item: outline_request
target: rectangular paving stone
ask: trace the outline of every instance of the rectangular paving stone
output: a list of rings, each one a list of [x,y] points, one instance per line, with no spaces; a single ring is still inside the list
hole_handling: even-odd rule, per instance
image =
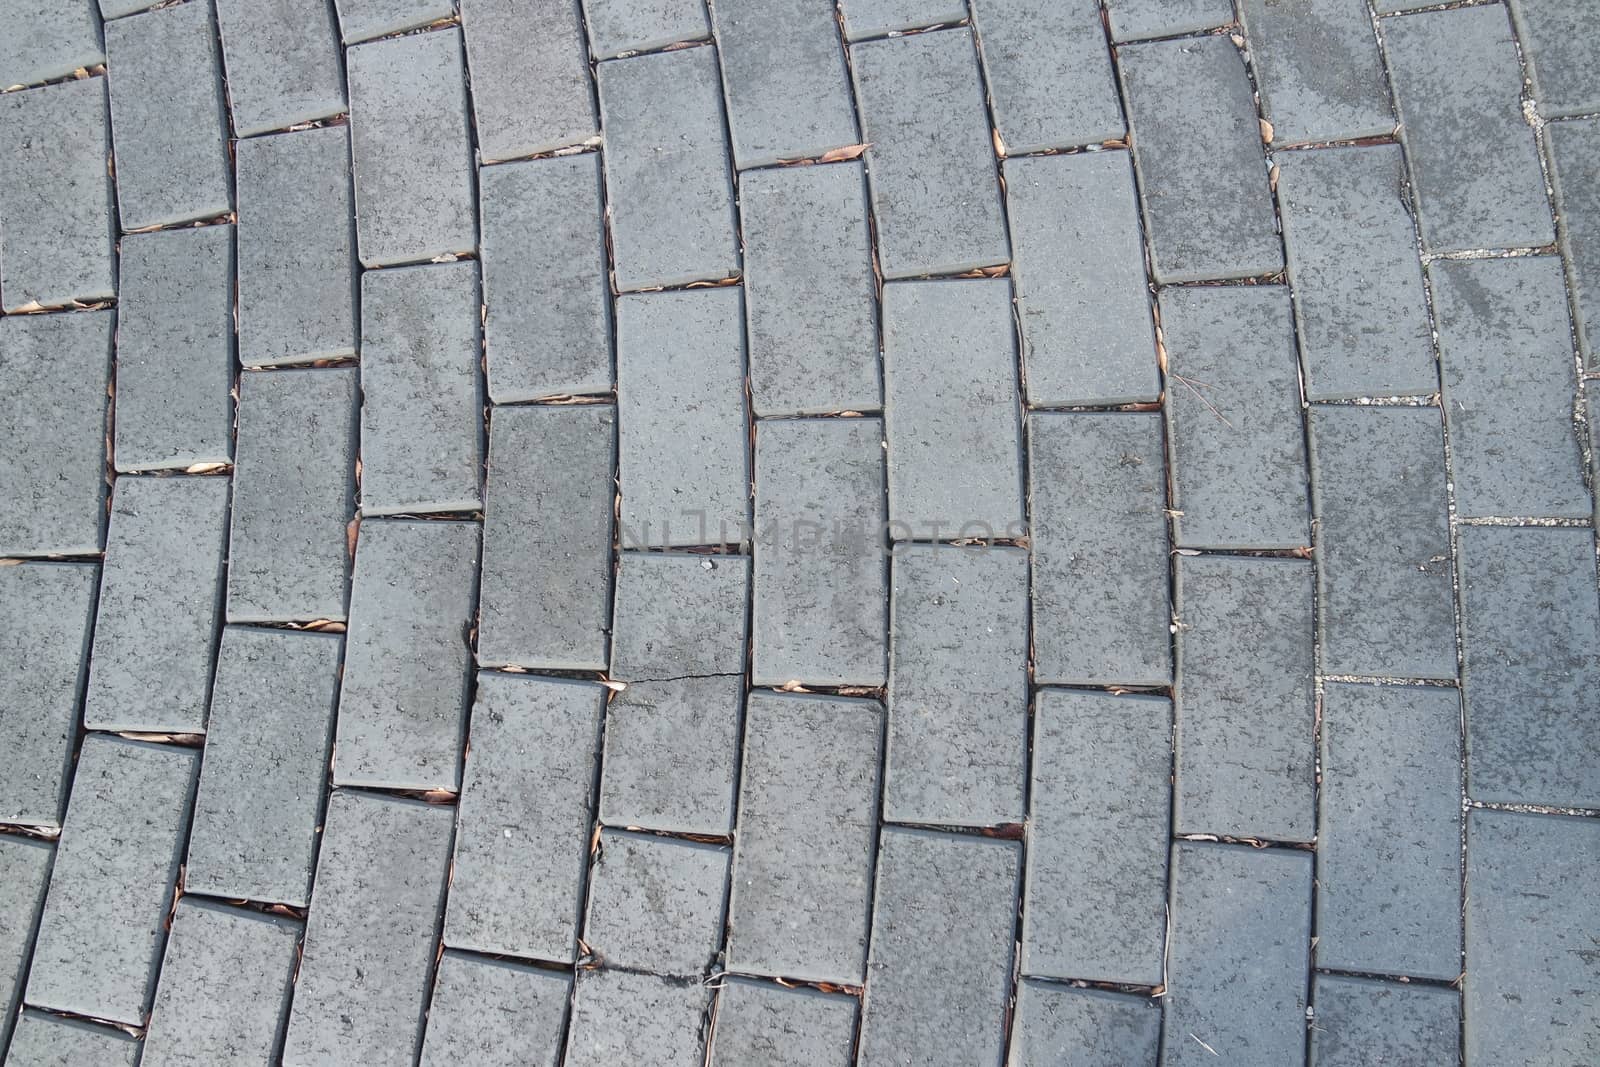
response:
[[[733,156],[738,168],[768,165],[780,160],[821,157],[829,150],[857,143],[857,129],[849,79],[840,41],[836,6],[828,0],[724,0],[712,7],[729,118]]]
[[[302,924],[293,920],[185,898],[176,904],[141,1063],[142,1067],[176,1064],[237,1062],[245,1059],[271,1062],[279,1052],[282,1024],[290,1004]]]
[[[1457,509],[1461,516],[1552,517],[1587,518],[1592,512],[1574,416],[1574,365],[1569,316],[1560,261],[1552,257],[1437,262],[1430,266],[1441,354],[1442,402],[1450,441]]]
[[[351,555],[347,547],[347,525],[353,516],[357,451],[358,370],[352,368],[244,374],[240,380],[229,558],[227,617],[229,622],[278,622],[344,619]]]
[[[866,151],[881,273],[885,279],[962,272],[1007,262],[1009,251],[981,76],[970,30],[960,29],[866,42],[851,47],[852,68]]]
[[[879,774],[883,711],[877,701],[757,692],[750,695],[746,711],[744,759],[730,901],[727,964],[729,970],[802,981],[860,985],[866,973],[875,830],[878,816]]]
[[[1509,6],[1532,78],[1535,98],[1542,117],[1552,118],[1600,111],[1600,82],[1594,74],[1600,55],[1593,33],[1593,12],[1583,0],[1513,0]]]
[[[1281,270],[1283,262],[1251,85],[1239,52],[1227,36],[1210,36],[1120,47],[1119,58],[1155,280],[1161,284],[1265,275]]]
[[[692,48],[599,64],[597,71],[600,105],[607,150],[603,153],[616,290],[620,292],[726,278],[739,274],[740,263],[727,137],[716,54],[712,48]],[[595,32],[591,2],[590,35]]]
[[[743,675],[750,564],[749,557],[627,551],[620,555],[615,600],[610,676],[623,682],[666,681],[698,677]]]
[[[1313,574],[1309,561],[1214,557],[1178,557],[1176,586],[1178,620],[1176,805],[1175,832],[1285,841],[1312,841],[1315,835],[1313,624]]]
[[[0,730],[9,741],[0,750],[0,823],[58,828],[68,785],[78,717],[78,699],[87,666],[98,577],[94,564],[39,564],[0,567],[0,690]]]
[[[613,516],[615,493],[616,412],[610,404],[495,409],[491,419],[485,501],[483,562],[476,655],[480,665],[605,671],[608,657]],[[560,470],[563,477],[551,482],[549,472]],[[526,590],[541,590],[538,598],[526,596]]]
[[[883,290],[884,419],[888,464],[888,502],[892,538],[954,537],[988,539],[1023,536],[1024,530],[1020,404],[1010,284],[1005,278],[889,284]]]
[[[472,74],[472,99],[479,160],[485,163],[545,152],[581,143],[599,135],[578,0],[529,5],[513,0],[462,0],[460,13],[468,63]]]
[[[579,969],[564,1062],[569,1067],[607,1067],[621,1063],[658,1064],[662,1067],[696,1067],[705,1061],[705,1016],[712,995],[700,979],[683,979],[608,970]]]
[[[1168,698],[1070,691],[1042,691],[1035,705],[1030,824],[1020,966],[1025,974],[1155,986],[1163,982],[1168,834],[1170,825],[1172,707]]]
[[[1387,135],[1396,130],[1369,6],[1364,0],[1312,0],[1288,7],[1274,0],[1245,0],[1240,9],[1260,90],[1263,117],[1273,126],[1273,144],[1312,143]]]
[[[0,557],[93,554],[101,550],[105,518],[105,438],[112,355],[114,311],[100,311],[57,315],[0,318],[0,394],[11,399],[0,411],[0,481],[8,490],[0,499]],[[41,456],[39,447],[46,440],[51,445]]]
[[[1432,394],[1438,386],[1422,273],[1406,191],[1402,150],[1398,145],[1375,145],[1278,154],[1275,161],[1279,169],[1278,195],[1308,400]]]
[[[34,1011],[23,1011],[18,1021],[6,1063],[28,1064],[32,1067],[76,1067],[80,1064],[93,1064],[97,1067],[134,1067],[139,1063],[141,1044],[138,1039],[120,1030]]]
[[[1040,684],[1125,685],[1167,686],[1172,677],[1170,580],[1165,510],[1166,476],[1161,418],[1155,413],[1084,413],[1035,413],[1029,418],[1030,492],[1032,526],[1034,679]]]
[[[354,357],[357,339],[355,230],[348,127],[340,126],[240,141],[235,145],[239,206],[238,330],[240,363],[249,368]]]
[[[1161,1009],[1154,999],[1030,980],[1019,982],[1011,1033],[1012,1064],[1016,1067],[1122,1067],[1132,1064],[1154,1064],[1157,1060],[1161,1026]]]
[[[1161,389],[1132,168],[1127,153],[1106,152],[1006,160],[1004,168],[1013,257],[1012,273],[1023,348],[1028,402],[1032,405],[1122,404],[1155,401]]]
[[[1453,981],[1461,972],[1460,889],[1461,752],[1459,694],[1452,688],[1327,684],[1323,700],[1316,958],[1319,967]]]
[[[1600,737],[1593,728],[1593,694],[1600,685],[1600,607],[1596,604],[1594,544],[1589,529],[1466,527],[1460,529],[1457,560],[1462,602],[1463,685],[1466,714],[1469,796],[1476,801],[1600,808]]]
[[[630,547],[682,546],[743,542],[748,538],[750,483],[745,395],[742,293],[735,286],[679,292],[626,295],[616,301],[621,542]]]
[[[290,1067],[335,1063],[413,1062],[418,1055],[436,955],[438,922],[449,880],[453,808],[359,792],[335,791],[329,801],[315,884],[282,1059]]]
[[[850,1067],[858,1012],[853,998],[825,994],[812,989],[787,987],[773,983],[730,977],[721,980],[711,1041],[710,1067]]]
[[[232,209],[228,122],[224,102],[221,55],[210,5],[192,3],[163,8],[106,23],[104,30],[108,69],[115,72],[109,81],[119,220],[123,232],[221,215]]]
[[[458,813],[452,887],[442,938],[451,947],[565,963],[573,962],[591,842],[593,781],[605,704],[605,688],[589,682],[480,673],[472,720],[472,739]],[[525,787],[532,780],[541,783],[537,791]]]
[[[1384,22],[1385,50],[1418,199],[1422,239],[1429,252],[1548,245],[1554,236],[1533,130],[1525,122],[1521,108],[1522,74],[1509,16],[1502,4],[1428,13]]]
[[[882,830],[868,983],[863,1001],[859,1053],[860,1063],[938,1062],[999,1065],[1003,1049],[1011,973],[1015,906],[1021,856],[1020,843],[892,827]]]
[[[756,415],[821,414],[848,410],[873,412],[881,407],[877,337],[877,313],[863,168],[859,162],[832,165],[767,169],[744,173],[740,179],[741,232],[744,243],[747,328],[751,403]]]
[[[605,829],[600,832],[587,893],[583,942],[606,965],[664,975],[701,976],[709,972],[721,948],[730,853],[727,847]]]
[[[0,96],[0,217],[5,225],[0,240],[0,309],[8,312],[35,305],[51,307],[109,299],[116,294],[114,238],[106,80],[102,77],[62,83]]]
[[[1457,991],[1422,985],[1394,983],[1317,973],[1313,986],[1314,1020],[1311,1024],[1310,1061],[1320,1067],[1366,1067],[1371,1064],[1418,1065],[1458,1062],[1460,1054],[1461,997]]]
[[[733,824],[735,770],[738,763],[739,713],[743,698],[742,674],[676,678],[666,681],[630,681],[626,690],[615,695],[606,709],[604,771],[600,794],[600,820],[607,825],[710,835],[727,835]]]
[[[852,41],[912,29],[961,21],[969,15],[960,0],[854,0],[842,0],[841,7],[848,39]]]
[[[898,822],[983,826],[1024,822],[1028,736],[1028,556],[1024,549],[908,545],[896,550],[893,563],[892,637],[888,698],[885,817]]]
[[[439,959],[420,1062],[423,1067],[446,1067],[466,1063],[490,1067],[558,1067],[561,1035],[571,990],[571,978],[561,973],[446,950]]]
[[[1316,406],[1310,411],[1310,444],[1314,509],[1317,515],[1318,605],[1321,669],[1324,674],[1453,680],[1457,670],[1450,540],[1448,486],[1440,413],[1433,407]]]
[[[1235,15],[1229,0],[1106,0],[1108,24],[1113,40],[1123,41],[1197,32],[1232,23]]]
[[[0,887],[0,1043],[4,1043],[11,1033],[21,1004],[23,978],[32,948],[36,924],[45,899],[54,849],[50,843],[20,836],[0,836],[0,861],[8,875]]]
[[[126,236],[121,242],[119,318],[117,335],[114,461],[117,471],[183,469],[198,464],[227,463],[232,459],[234,362],[234,228],[228,224]]]
[[[91,734],[81,744],[67,818],[60,839],[29,972],[26,1000],[31,1005],[139,1027],[145,1023],[166,934],[164,929],[182,859],[183,840],[200,753],[197,749],[152,745]]]
[[[205,732],[218,619],[222,605],[230,485],[226,477],[119,477],[115,483],[84,710],[84,724],[89,729],[196,734]]]
[[[629,52],[658,50],[668,45],[689,41],[702,40],[711,35],[703,4],[695,0],[584,0],[587,29],[595,59],[607,59]]]
[[[1262,1065],[1301,1063],[1304,1057],[1306,994],[1314,859],[1310,853],[1282,849],[1258,850],[1244,846],[1180,841],[1173,848],[1173,896],[1164,1015],[1164,1065],[1229,1064]]]
[[[1125,127],[1099,4],[1094,0],[985,0],[971,5],[998,137],[1008,154],[1092,145],[1124,136]]]
[[[6,39],[0,42],[0,85],[7,88],[38,83],[66,76],[81,68],[89,68],[105,62],[100,42],[99,24],[92,7],[85,3],[46,6],[27,0],[0,0],[0,19],[9,27]]]
[[[1472,966],[1464,982],[1465,1062],[1584,1063],[1600,1055],[1600,991],[1594,983],[1593,932],[1600,927],[1600,899],[1587,888],[1600,855],[1600,821],[1559,816],[1476,810],[1468,815],[1466,951]]]
[[[879,419],[774,420],[758,425],[755,450],[757,550],[755,554],[752,684],[780,686],[791,680],[827,685],[881,686],[886,679],[888,581],[881,539],[885,523],[883,426]]]
[[[1278,286],[1171,289],[1163,292],[1160,305],[1170,380],[1166,396],[1172,468],[1173,533],[1179,547],[1286,549],[1309,544],[1307,466],[1289,291]]]
[[[334,784],[421,790],[458,789],[471,675],[470,635],[474,616],[480,528],[475,522],[369,521],[362,524],[352,585],[350,623],[340,690]]]
[[[454,13],[450,0],[335,0],[339,16],[343,40],[347,45],[426,26],[433,22],[449,18]]]
[[[1568,281],[1575,309],[1578,342],[1590,370],[1600,364],[1600,119],[1557,123],[1546,128],[1553,159],[1552,180],[1560,225],[1561,248],[1568,265]]]
[[[332,6],[319,0],[275,0],[266,4],[247,0],[215,0],[227,81],[234,136],[243,138],[337,115],[347,110],[339,35]]]
[[[205,748],[187,854],[184,886],[189,893],[305,907],[309,900],[336,711],[342,640],[337,634],[226,627],[219,648]]]
[[[151,8],[158,0],[99,0],[99,7],[103,18],[108,20],[118,18]]]
[[[475,266],[471,261],[364,273],[361,294],[362,475],[359,487],[363,515],[471,511],[482,507],[483,402],[479,371],[482,354],[479,332],[482,303]]]
[[[450,26],[442,30],[390,39],[347,50],[358,249],[361,263],[368,267],[429,260],[444,255],[472,251],[477,243],[473,186],[473,164],[460,30]]]

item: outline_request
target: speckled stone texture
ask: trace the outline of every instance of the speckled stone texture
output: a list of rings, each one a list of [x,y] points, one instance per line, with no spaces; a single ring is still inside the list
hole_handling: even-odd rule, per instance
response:
[[[1534,82],[1534,97],[1544,118],[1561,117],[1600,111],[1600,81],[1595,71],[1600,64],[1600,47],[1595,38],[1592,21],[1594,13],[1583,0],[1515,0],[1509,5]]]
[[[1233,21],[1234,13],[1228,0],[1106,0],[1109,29],[1113,40],[1120,41],[1193,33],[1229,24]]]
[[[105,61],[100,41],[99,26],[94,10],[87,1],[44,6],[30,0],[3,0],[0,4],[0,20],[7,28],[6,38],[0,42],[0,87],[31,85],[63,77],[78,69],[92,67]]]
[[[1395,127],[1367,0],[1245,0],[1241,8],[1262,99],[1263,117],[1273,125],[1273,144],[1313,143],[1374,137],[1391,133]]]
[[[1546,130],[1554,165],[1552,175],[1559,217],[1561,246],[1568,265],[1568,280],[1576,311],[1578,340],[1588,368],[1600,367],[1600,119],[1559,123]]]
[[[1120,138],[1125,132],[1118,92],[1097,0],[982,0],[972,5],[998,136],[1009,154],[1092,145]]]
[[[137,1039],[120,1030],[73,1020],[36,1011],[27,1010],[21,1013],[14,1031],[7,1062],[27,1063],[36,1067],[75,1067],[91,1063],[98,1067],[134,1067],[139,1063],[141,1047]]]
[[[1051,983],[1025,980],[1018,985],[1017,1005],[1010,1037],[1014,1067],[1124,1067],[1130,1063],[1156,1063],[1161,1031],[1161,1009],[1157,1000]]]
[[[8,875],[0,888],[0,1012],[0,1042],[6,1041],[12,1033],[22,999],[24,970],[31,954],[38,915],[44,903],[54,852],[52,843],[10,835],[0,838],[0,860]]]
[[[334,116],[347,109],[339,35],[335,26],[333,6],[322,0],[215,0],[234,134],[242,138]]]
[[[604,829],[600,834],[590,874],[583,938],[591,953],[609,966],[687,978],[710,972],[721,945],[730,851],[726,847]]]
[[[420,1063],[424,1067],[449,1067],[466,1062],[485,1067],[558,1067],[560,1050],[560,1038],[571,988],[571,978],[561,973],[447,950],[439,960]]]
[[[827,995],[813,990],[731,977],[721,981],[710,1053],[712,1067],[744,1067],[756,1063],[769,1067],[847,1067],[851,1062],[857,1012],[856,1002],[850,997]]]
[[[462,0],[460,14],[468,63],[472,73],[475,129],[479,159],[485,163],[545,152],[582,143],[598,136],[599,126],[589,80],[579,0],[529,4],[514,0]]]
[[[568,1033],[565,1064],[569,1067],[602,1067],[622,1063],[657,1063],[693,1067],[704,1062],[705,1016],[712,996],[699,979],[679,979],[618,971],[585,969],[578,972]]]
[[[704,6],[699,0],[584,0],[586,22],[595,59],[607,59],[627,52],[654,51],[672,44],[702,40],[709,36],[709,27]]]
[[[968,13],[960,0],[859,0],[842,0],[840,5],[848,37],[851,41],[919,28],[956,22],[966,18]]]
[[[335,0],[344,42],[350,44],[426,26],[436,21],[449,18],[453,13],[451,0]]]
[[[1366,1067],[1379,1062],[1401,1067],[1459,1060],[1461,997],[1454,989],[1318,974],[1313,982],[1314,1019],[1310,1027],[1312,1061],[1319,1067]]]

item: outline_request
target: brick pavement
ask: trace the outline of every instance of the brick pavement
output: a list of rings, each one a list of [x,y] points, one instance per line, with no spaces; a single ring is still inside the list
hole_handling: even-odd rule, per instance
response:
[[[1584,0],[205,0],[0,1],[0,488],[0,1062],[15,1064],[1059,1065],[1592,1065],[1600,1062],[1600,612],[1594,527],[1600,462],[1600,15]]]

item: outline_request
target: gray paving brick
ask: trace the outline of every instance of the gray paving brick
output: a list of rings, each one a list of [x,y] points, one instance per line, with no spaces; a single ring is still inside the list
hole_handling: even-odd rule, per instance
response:
[[[1600,993],[1594,981],[1594,931],[1600,927],[1600,899],[1586,888],[1600,856],[1600,821],[1559,816],[1476,810],[1468,815],[1466,949],[1471,968],[1464,983],[1465,1062],[1584,1063],[1600,1055]]]
[[[418,1054],[436,954],[438,921],[449,877],[453,808],[357,792],[335,791],[329,802],[314,889],[282,1061],[290,1066],[412,1061]]]
[[[602,1067],[622,1063],[652,1064],[662,1067],[697,1067],[704,1062],[704,1018],[712,994],[696,979],[681,979],[606,970],[582,970],[578,971],[565,1059],[567,1067]]]
[[[481,307],[476,265],[469,261],[364,273],[361,294],[362,457],[361,508],[364,515],[464,511],[482,508],[481,481],[483,466],[483,400],[479,373],[482,351],[479,334]]]
[[[1098,0],[983,0],[972,5],[997,134],[1009,154],[1088,145],[1123,137],[1125,127]]]
[[[1020,846],[1015,842],[888,827],[882,833],[873,923],[870,977],[863,1002],[858,1062],[865,1065],[935,1061],[999,1065],[1002,1055],[1011,976],[1015,901],[1019,880]]]
[[[66,76],[78,69],[92,67],[105,61],[100,42],[99,22],[92,7],[86,3],[46,6],[27,0],[3,0],[0,4],[0,19],[8,28],[8,35],[0,45],[0,86],[11,87],[32,84]]]
[[[1553,256],[1440,262],[1430,267],[1441,351],[1442,401],[1450,442],[1457,508],[1461,516],[1589,517],[1592,511],[1574,413],[1575,376],[1570,322],[1561,265]]]
[[[1273,559],[1179,557],[1176,584],[1178,618],[1176,832],[1310,842],[1315,834],[1313,631],[1313,573],[1308,561]]]
[[[756,415],[819,414],[848,410],[875,411],[882,405],[877,348],[877,313],[863,170],[860,162],[824,166],[749,171],[740,178],[741,231],[744,244],[751,401]]]
[[[604,774],[600,796],[600,818],[604,824],[710,835],[728,834],[733,822],[735,769],[738,763],[739,711],[743,697],[743,678],[738,674],[682,678],[664,682],[632,682],[612,699],[606,714]]]
[[[729,977],[722,980],[711,1038],[710,1063],[713,1067],[850,1067],[852,1056],[857,1010],[853,998],[832,996],[813,990]]]
[[[599,97],[607,150],[604,155],[616,290],[627,291],[729,277],[739,274],[740,254],[735,228],[734,203],[717,59],[713,48],[693,48],[598,65]]]
[[[351,557],[347,547],[347,525],[354,513],[358,385],[356,368],[245,374],[240,382],[229,562],[227,617],[230,622],[344,619]]]
[[[1400,395],[1428,395],[1439,389],[1414,226],[1405,195],[1403,150],[1395,144],[1279,154],[1278,193],[1308,399],[1317,400]]]
[[[446,1067],[466,1063],[488,1067],[558,1067],[560,1040],[572,983],[567,975],[508,962],[446,951],[440,957],[420,1062],[423,1067]]]
[[[470,632],[473,624],[480,527],[472,522],[369,521],[362,524],[351,591],[350,624],[340,691],[334,783],[384,788],[453,790],[459,787],[461,751],[468,709],[471,668]]]
[[[199,762],[199,750],[90,736],[81,745],[71,796],[35,944],[26,995],[28,1004],[137,1026],[145,1023],[165,935],[164,927],[180,867],[191,792]]]
[[[1037,683],[1167,686],[1171,680],[1171,613],[1165,507],[1166,475],[1160,416],[1153,413],[1037,413],[1030,416],[1030,492],[1032,524],[1034,673]]]
[[[1106,152],[1007,160],[1004,165],[1009,223],[1014,256],[1012,272],[1022,339],[1028,402],[1034,405],[1118,404],[1154,401],[1161,389],[1132,168],[1127,153]]]
[[[706,39],[711,34],[702,0],[584,0],[587,27],[595,59],[606,59],[630,52],[659,49],[672,44]]]
[[[228,123],[223,94],[221,54],[209,3],[186,3],[106,23],[104,29],[110,98],[120,224],[125,231],[222,215],[232,208]]]
[[[216,1063],[246,1060],[271,1061],[278,1053],[282,1024],[289,1006],[302,926],[300,922],[184,898],[176,904],[141,1063],[142,1067],[170,1064]]]
[[[609,635],[612,526],[615,492],[616,414],[610,404],[497,409],[491,418],[477,656],[479,664],[597,671],[606,669]],[[551,469],[564,471],[563,479],[551,483],[546,476]],[[545,591],[539,599],[525,596],[527,588]]]
[[[22,996],[22,982],[31,952],[37,920],[45,899],[54,849],[49,843],[19,836],[0,837],[0,861],[8,875],[0,887],[0,1046],[7,1041],[17,1018]]]
[[[739,168],[767,165],[783,159],[813,158],[857,142],[857,126],[834,4],[824,0],[725,0],[712,6],[728,110],[734,161]]]
[[[1432,1064],[1458,1062],[1460,1054],[1460,994],[1452,990],[1321,974],[1314,978],[1313,997],[1316,1017],[1311,1025],[1310,1057],[1315,1067],[1363,1067],[1379,1063],[1402,1067],[1428,1067]]]
[[[1600,684],[1600,607],[1596,607],[1594,544],[1588,529],[1521,529],[1465,527],[1459,531],[1458,558],[1462,604],[1463,679],[1469,758],[1468,793],[1474,801],[1600,807],[1600,737],[1593,728],[1592,694]]]
[[[1109,29],[1114,40],[1123,41],[1195,32],[1229,24],[1235,19],[1230,0],[1106,0]]]
[[[1174,540],[1181,547],[1287,549],[1309,544],[1307,466],[1289,291],[1275,286],[1167,290],[1160,301],[1170,380],[1166,398],[1173,469]]]
[[[107,299],[115,295],[109,125],[105,77],[54,85],[0,96],[0,216],[5,228],[0,234],[0,308],[8,312],[32,305],[56,306]]]
[[[67,788],[78,716],[78,701],[87,665],[98,576],[94,564],[25,564],[0,569],[0,679],[0,731],[8,741],[0,750],[0,823],[59,828]]]
[[[896,551],[893,564],[892,638],[888,699],[885,818],[902,822],[984,826],[1024,822],[1028,724],[1028,629],[1029,581],[1027,552],[1019,549],[907,545]]]
[[[659,681],[716,675],[741,676],[745,660],[746,611],[749,594],[749,558],[744,556],[716,556],[628,551],[621,554],[616,585],[611,676],[624,682]]]
[[[1240,9],[1260,90],[1263,114],[1273,127],[1273,144],[1310,143],[1388,135],[1395,127],[1369,6],[1364,0],[1310,0],[1290,7],[1273,0],[1245,0]]]
[[[186,861],[185,886],[189,892],[302,907],[308,904],[334,726],[342,644],[339,635],[227,627],[219,646],[206,743]]]
[[[1384,23],[1385,48],[1419,202],[1421,235],[1429,252],[1548,245],[1554,237],[1533,131],[1523,119],[1520,96],[1522,77],[1508,12],[1500,4],[1391,20]]]
[[[89,1064],[99,1067],[135,1067],[140,1057],[140,1041],[122,1031],[33,1011],[23,1011],[20,1016],[6,1062],[33,1067],[78,1067]]]
[[[1172,707],[1166,698],[1065,691],[1041,691],[1035,709],[1029,847],[1021,945],[1021,970],[1025,974],[1149,985],[1162,983],[1165,930],[1166,866],[1170,813]]]
[[[268,4],[243,0],[216,0],[216,12],[226,70],[234,136],[243,138],[337,115],[347,109],[340,42],[332,6],[320,0],[277,0]]]
[[[1224,1063],[1262,1067],[1303,1062],[1313,857],[1308,853],[1285,850],[1257,850],[1242,846],[1180,841],[1174,847],[1172,930],[1164,1005],[1164,1065],[1190,1065]]]
[[[472,157],[460,30],[453,28],[387,40],[347,50],[358,246],[361,263],[369,267],[424,260],[475,249],[476,239]]]
[[[1161,1020],[1159,1002],[1146,998],[1024,979],[1019,985],[1011,1033],[1012,1067],[1127,1067],[1134,1064],[1155,1064],[1159,1047]]]
[[[107,20],[121,17],[148,9],[160,0],[99,0],[99,6],[102,16]]]
[[[1263,275],[1281,270],[1283,262],[1251,85],[1238,50],[1225,35],[1120,47],[1119,58],[1155,278],[1162,283]]]
[[[613,386],[610,301],[602,211],[599,155],[593,153],[484,168],[479,170],[488,395],[497,404],[569,394],[591,394],[609,391]]]
[[[1590,370],[1600,365],[1600,120],[1556,123],[1546,128],[1554,163],[1552,174],[1560,223],[1561,248],[1569,265],[1569,284],[1576,309],[1578,341]]]
[[[873,860],[873,837],[877,826],[882,709],[878,702],[816,696],[752,693],[747,705],[743,770],[729,918],[728,969],[741,973],[860,985],[865,974]]]
[[[1322,751],[1321,822],[1318,844],[1317,964],[1327,968],[1453,980],[1460,974],[1460,883],[1461,757],[1459,696],[1455,689],[1327,684],[1323,700],[1321,728]]]
[[[355,227],[347,126],[239,141],[235,147],[238,174],[239,224],[238,330],[240,362],[249,368],[355,356],[357,341]]]
[[[629,547],[679,546],[743,542],[748,538],[750,485],[745,397],[742,293],[736,286],[678,292],[629,295],[617,299],[617,358],[620,441],[620,540]]]
[[[467,58],[472,75],[472,97],[479,159],[491,162],[572,146],[595,137],[599,130],[589,72],[578,0],[528,6],[516,0],[463,0],[460,7]]]
[[[643,834],[604,830],[598,837],[599,849],[591,869],[583,942],[606,965],[688,978],[708,972],[721,946],[729,863],[728,848]]]
[[[1342,406],[1311,409],[1310,432],[1314,503],[1317,516],[1318,607],[1323,674],[1453,679],[1457,670],[1446,467],[1440,415],[1436,408]]]
[[[1024,535],[1020,402],[1010,284],[1005,278],[890,284],[883,291],[885,417],[888,465],[888,502],[892,536],[903,539],[933,536],[989,539]]]
[[[960,21],[967,18],[968,12],[960,0],[860,0],[842,0],[841,5],[848,39],[852,41],[912,29]]]
[[[755,438],[757,546],[755,556],[752,685],[782,685],[791,680],[830,685],[882,685],[886,679],[888,581],[880,538],[885,524],[883,426],[878,419],[777,420],[760,424]]]
[[[1007,262],[1009,251],[981,76],[970,30],[961,29],[853,44],[851,57],[868,167],[881,273],[886,278],[960,272]]]
[[[561,962],[572,962],[591,841],[593,783],[606,691],[595,683],[480,673],[456,839],[453,882],[443,940],[453,947]],[[543,783],[537,794],[524,787],[529,780]]]
[[[1594,12],[1581,0],[1513,0],[1509,6],[1532,77],[1535,98],[1542,116],[1548,118],[1600,111],[1600,79],[1596,79],[1595,70],[1600,61],[1600,49],[1594,39],[1592,19]]]
[[[117,337],[114,463],[119,472],[230,462],[232,453],[234,362],[234,227],[220,225],[127,236],[121,243],[119,316]]]
[[[86,728],[195,734],[205,730],[218,620],[222,606],[229,482],[221,477],[162,478],[122,476],[115,483],[84,710]]]
[[[450,17],[454,12],[450,0],[335,0],[339,16],[344,44],[351,44],[422,27]]]

